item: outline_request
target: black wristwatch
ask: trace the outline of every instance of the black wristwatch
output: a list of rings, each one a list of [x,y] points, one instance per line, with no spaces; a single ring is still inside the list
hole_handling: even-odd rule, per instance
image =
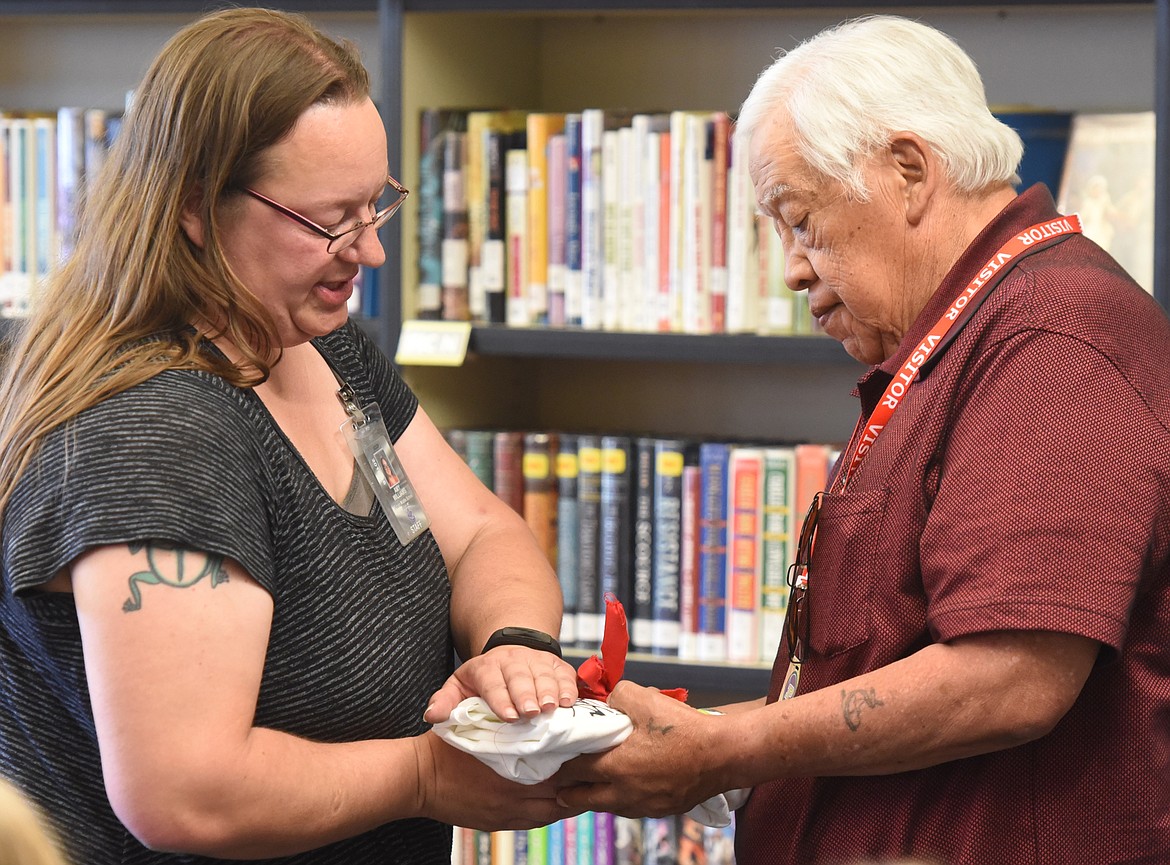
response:
[[[544,632],[526,627],[514,626],[509,626],[498,629],[490,636],[482,649],[481,654],[501,645],[516,645],[552,653],[559,657],[563,657],[559,642],[552,636]]]

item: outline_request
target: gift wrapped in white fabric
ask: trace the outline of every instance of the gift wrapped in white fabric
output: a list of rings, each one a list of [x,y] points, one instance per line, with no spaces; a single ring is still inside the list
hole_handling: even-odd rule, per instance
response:
[[[471,697],[462,701],[446,720],[433,726],[434,731],[447,743],[478,758],[503,777],[525,784],[535,784],[550,778],[566,761],[583,754],[602,752],[618,745],[629,736],[633,728],[629,717],[598,700],[581,698],[570,707],[560,707],[533,717],[507,722],[495,715],[480,697]],[[705,825],[715,827],[727,826],[731,820],[731,812],[747,799],[747,791],[734,791],[729,794],[715,796],[692,809],[689,815]]]

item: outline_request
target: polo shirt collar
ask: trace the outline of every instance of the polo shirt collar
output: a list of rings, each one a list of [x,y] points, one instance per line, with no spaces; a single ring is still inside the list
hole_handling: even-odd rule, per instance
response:
[[[966,287],[972,277],[1000,247],[1007,243],[1022,225],[1032,225],[1058,216],[1052,195],[1044,184],[1037,183],[1010,201],[997,216],[993,218],[957,260],[906,333],[896,352],[882,363],[870,368],[859,380],[855,394],[860,397],[864,415],[872,412],[886,387],[934,325]],[[950,340],[938,349],[938,354],[943,354],[950,345]]]

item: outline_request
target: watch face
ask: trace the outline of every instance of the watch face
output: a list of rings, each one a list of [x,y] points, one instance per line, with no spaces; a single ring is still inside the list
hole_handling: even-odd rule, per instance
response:
[[[560,645],[555,638],[548,634],[534,629],[516,626],[508,626],[498,630],[491,635],[484,647],[483,652],[500,645],[517,645],[561,655]]]

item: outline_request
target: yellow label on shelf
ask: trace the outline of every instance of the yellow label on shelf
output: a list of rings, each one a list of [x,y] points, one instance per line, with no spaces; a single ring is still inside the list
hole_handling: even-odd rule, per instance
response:
[[[400,365],[439,366],[461,366],[465,360],[472,326],[470,322],[411,320],[403,323],[394,360]]]

